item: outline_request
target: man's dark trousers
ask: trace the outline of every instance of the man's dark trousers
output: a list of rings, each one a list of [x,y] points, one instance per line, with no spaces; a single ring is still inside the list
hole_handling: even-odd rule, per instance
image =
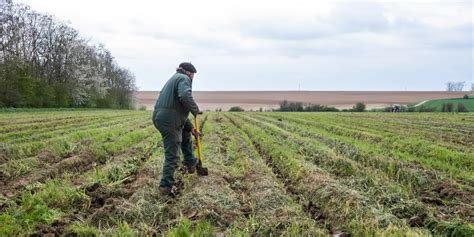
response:
[[[184,156],[184,164],[189,167],[196,163],[196,159],[193,153],[192,144],[191,133],[182,128],[177,128],[173,126],[165,126],[162,124],[154,122],[154,126],[158,129],[162,136],[164,146],[165,154],[165,161],[164,161],[162,178],[160,182],[160,186],[165,187],[172,187],[175,181],[175,172],[180,160],[180,148]]]

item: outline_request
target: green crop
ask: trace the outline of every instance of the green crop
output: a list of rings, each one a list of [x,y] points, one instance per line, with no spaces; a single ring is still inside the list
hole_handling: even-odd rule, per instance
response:
[[[201,114],[202,130],[203,166],[209,169],[209,176],[203,177],[184,173],[185,169],[179,163],[174,190],[178,196],[173,199],[160,195],[159,187],[164,158],[163,142],[160,133],[153,127],[150,111],[88,110],[30,110],[0,112],[0,236],[55,235],[101,236],[330,236],[336,234],[356,236],[472,236],[474,232],[472,198],[474,182],[474,115],[470,113],[260,113],[245,112],[239,113],[216,112]]]

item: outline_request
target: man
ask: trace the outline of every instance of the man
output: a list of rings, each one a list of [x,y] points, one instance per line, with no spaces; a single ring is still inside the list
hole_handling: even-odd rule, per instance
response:
[[[165,195],[173,196],[172,187],[175,181],[175,171],[179,162],[179,150],[181,150],[184,156],[184,164],[189,173],[194,173],[198,162],[193,152],[192,145],[191,132],[195,137],[200,136],[188,117],[190,111],[194,116],[198,115],[199,109],[192,96],[192,81],[196,72],[195,67],[190,63],[185,62],[180,64],[176,72],[167,82],[164,86],[154,107],[153,120],[154,125],[158,129],[162,136],[165,152],[165,159],[163,167],[163,171],[160,183],[160,194]]]

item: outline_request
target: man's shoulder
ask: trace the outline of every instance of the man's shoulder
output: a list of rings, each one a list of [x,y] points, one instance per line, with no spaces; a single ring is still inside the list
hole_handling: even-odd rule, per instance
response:
[[[185,79],[190,80],[190,79],[187,75],[180,73],[175,73],[172,77],[172,79],[178,80],[182,80]]]

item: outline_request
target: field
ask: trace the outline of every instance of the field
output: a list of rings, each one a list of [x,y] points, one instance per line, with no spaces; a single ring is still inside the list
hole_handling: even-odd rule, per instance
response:
[[[457,112],[458,104],[460,103],[464,104],[465,108],[470,112],[474,112],[474,98],[470,97],[472,98],[467,99],[459,98],[445,99],[431,100],[426,102],[421,105],[425,107],[426,108],[434,108],[436,112],[441,112],[444,104],[449,104],[449,103],[453,104],[453,110]]]
[[[474,236],[474,114],[412,113],[245,113],[212,112],[202,115],[204,165],[211,171],[207,178],[177,172],[176,199],[159,196],[158,188],[163,160],[162,138],[151,123],[151,111],[88,110],[72,111],[34,111],[0,113],[0,236],[38,234],[119,235],[123,236],[146,235],[186,236],[235,235],[246,236],[251,235],[322,236],[334,234],[357,236],[428,236],[433,235]]]
[[[233,106],[239,106],[243,108],[247,111],[252,110],[256,111],[261,108],[264,110],[271,110],[279,107],[279,103],[285,100],[289,101],[324,105],[333,106],[340,109],[348,109],[353,107],[356,103],[361,102],[365,103],[368,109],[377,108],[382,108],[396,104],[402,104],[406,105],[420,102],[425,100],[429,100],[445,98],[462,98],[467,92],[426,91],[194,91],[193,95],[202,110],[216,111],[217,108],[227,112]],[[159,91],[140,91],[136,93],[139,107],[144,106],[149,110],[153,110],[153,107],[159,95]]]

